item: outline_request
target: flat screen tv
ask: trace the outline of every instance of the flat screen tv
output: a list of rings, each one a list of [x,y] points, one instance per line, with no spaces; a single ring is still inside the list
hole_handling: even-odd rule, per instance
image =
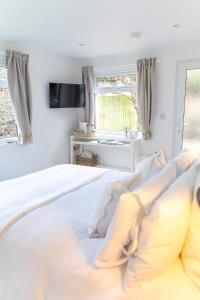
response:
[[[66,108],[84,107],[85,105],[85,88],[83,84],[79,84],[55,83],[49,83],[49,102],[50,108]]]

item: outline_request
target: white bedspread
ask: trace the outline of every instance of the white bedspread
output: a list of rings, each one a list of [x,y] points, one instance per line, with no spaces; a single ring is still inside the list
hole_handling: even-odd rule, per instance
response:
[[[87,184],[95,180],[110,170],[105,169],[82,167],[76,165],[60,165],[16,179],[0,183],[0,236],[5,228],[30,211],[54,201],[59,197],[63,195],[76,190],[82,186]]]
[[[121,267],[111,269],[99,270],[94,267],[93,262],[97,249],[102,241],[101,239],[89,239],[87,232],[87,224],[90,213],[99,198],[102,187],[106,182],[122,178],[128,174],[117,171],[112,171],[101,174],[94,173],[96,169],[88,168],[88,183],[90,170],[93,172],[93,179],[90,183],[83,185],[71,192],[67,189],[67,193],[55,201],[32,211],[19,219],[6,229],[2,235],[0,241],[0,300],[82,300],[82,299],[93,300],[178,300],[176,299],[186,300],[190,299],[195,300],[200,299],[200,292],[187,277],[184,273],[181,264],[179,260],[158,278],[136,287],[131,291],[126,294],[121,290],[121,283],[123,271]]]

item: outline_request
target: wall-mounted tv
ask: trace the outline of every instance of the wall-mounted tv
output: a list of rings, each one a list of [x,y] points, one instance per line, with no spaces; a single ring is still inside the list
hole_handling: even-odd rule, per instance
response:
[[[49,83],[49,104],[50,108],[64,108],[85,107],[85,86],[82,84],[53,83]]]

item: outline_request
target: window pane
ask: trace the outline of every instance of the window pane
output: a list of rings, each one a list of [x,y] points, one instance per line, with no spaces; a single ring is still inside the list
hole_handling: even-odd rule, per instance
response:
[[[136,74],[131,74],[127,75],[111,76],[97,77],[96,80],[96,84],[98,88],[112,88],[130,86],[136,86]]]
[[[6,55],[5,51],[1,51],[0,49],[0,88],[8,88],[7,76],[6,61]]]
[[[193,148],[194,150],[199,148],[200,132],[200,79],[200,69],[195,69],[193,70],[187,70],[186,91],[185,105],[184,126],[184,135],[183,146]]]
[[[136,102],[136,95],[133,93],[123,93],[119,94],[113,93],[108,93],[104,94],[96,94],[96,129],[103,130],[122,131],[126,126],[130,130],[134,131],[138,131],[139,129],[138,112]]]
[[[13,113],[12,106],[7,86],[7,75],[6,68],[2,66],[0,66],[0,139],[16,137],[17,135],[16,126]]]

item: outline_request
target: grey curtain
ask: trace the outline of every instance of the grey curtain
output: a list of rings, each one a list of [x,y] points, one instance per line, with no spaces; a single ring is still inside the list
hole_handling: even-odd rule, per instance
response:
[[[23,54],[19,52],[7,50],[6,53],[6,59],[8,82],[9,91],[11,98],[12,104],[15,118],[17,126],[18,136],[18,143],[23,144],[29,143],[32,141],[31,120],[31,90],[29,74],[29,57],[27,54]]]
[[[93,71],[93,67],[89,66],[86,66],[82,67],[82,81],[85,85],[85,118],[86,122],[88,122],[94,125],[95,114],[94,101],[94,95],[93,84],[94,80]]]
[[[156,58],[149,58],[145,59],[141,59],[137,61],[137,69],[138,75],[137,90],[138,106],[139,110],[140,124],[144,140],[145,139],[150,139],[151,137],[151,123],[152,105],[155,95],[155,72]]]

